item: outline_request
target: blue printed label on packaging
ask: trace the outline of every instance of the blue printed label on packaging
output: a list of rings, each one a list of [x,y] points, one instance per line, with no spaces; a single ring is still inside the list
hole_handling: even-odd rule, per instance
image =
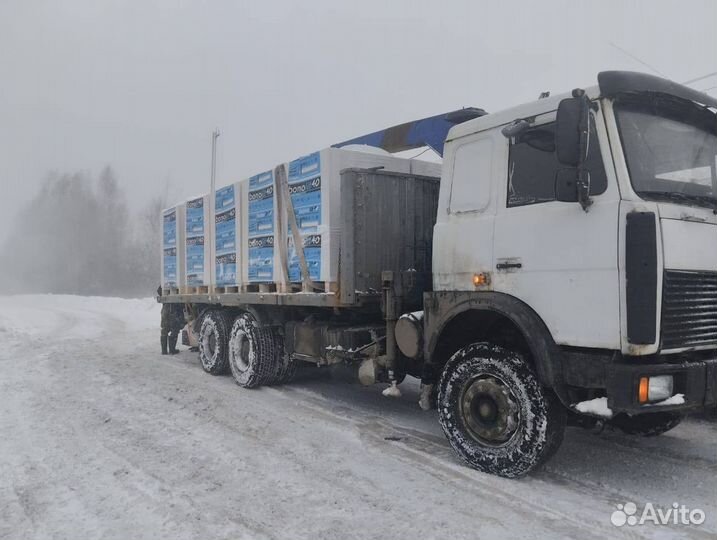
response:
[[[186,267],[187,285],[205,285],[204,276],[204,236],[199,237],[193,237],[186,240],[187,247],[186,254]]]
[[[304,254],[309,272],[309,276],[312,281],[320,281],[321,265],[321,234],[311,234],[303,237]],[[288,242],[289,274],[289,281],[293,282],[297,282],[301,281],[301,266],[297,250],[294,247],[292,238],[290,235]]]
[[[202,197],[188,201],[186,205],[186,231],[188,237],[202,235],[204,234],[204,198]]]
[[[322,182],[320,153],[316,152],[291,162],[289,166],[288,181],[290,194],[298,228],[303,239],[304,252],[311,280],[320,280],[321,270],[321,236],[318,232],[321,221],[322,201],[321,190]],[[293,282],[301,281],[301,276],[298,255],[293,246],[291,231],[289,226],[288,234],[289,238],[289,280]]]
[[[274,235],[269,236],[249,238],[248,261],[248,278],[250,282],[265,282],[273,280],[274,242]]]
[[[271,170],[267,172],[251,177],[249,181],[248,206],[248,236],[250,237],[270,235],[274,233],[274,195],[273,174]]]
[[[316,232],[318,227],[321,223],[321,172],[320,153],[315,153],[292,161],[289,166],[289,175],[288,180],[290,193],[298,226],[302,234]]]
[[[225,212],[216,215],[215,222],[215,247],[217,255],[231,252],[236,253],[237,249],[236,226],[236,210],[233,208]]]
[[[167,211],[163,216],[163,248],[167,248],[176,246],[177,231],[176,210]]]
[[[220,286],[237,285],[237,270],[236,253],[230,253],[216,257],[216,284]]]
[[[236,197],[234,185],[230,185],[216,190],[215,199],[215,209],[216,213],[224,212],[231,208],[235,208],[236,204],[235,203]]]
[[[249,182],[247,217],[248,227],[247,235],[248,249],[248,281],[253,282],[268,282],[273,280],[274,252],[274,179],[272,170],[250,177]]]
[[[177,265],[176,248],[168,248],[163,250],[163,271],[164,283],[162,284],[164,288],[177,288]]]

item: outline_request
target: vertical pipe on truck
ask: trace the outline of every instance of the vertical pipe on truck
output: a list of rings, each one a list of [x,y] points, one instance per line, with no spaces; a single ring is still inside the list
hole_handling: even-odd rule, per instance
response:
[[[397,296],[395,291],[396,285],[394,272],[390,271],[382,271],[384,315],[386,325],[386,352],[385,359],[389,381],[391,386],[383,391],[382,394],[389,397],[400,397],[401,395],[395,375],[397,354],[397,345],[395,337],[395,330],[400,308],[400,296]]]

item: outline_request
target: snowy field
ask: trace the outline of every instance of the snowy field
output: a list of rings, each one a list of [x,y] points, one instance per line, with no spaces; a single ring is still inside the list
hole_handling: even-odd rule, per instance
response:
[[[661,438],[641,439],[569,429],[563,447],[546,468],[522,480],[508,480],[481,474],[462,465],[446,443],[434,414],[418,410],[416,381],[402,384],[403,398],[394,401],[379,395],[382,388],[333,383],[315,369],[302,370],[297,382],[282,388],[240,389],[230,376],[214,377],[204,374],[195,355],[185,349],[177,356],[159,355],[159,307],[154,301],[60,296],[0,297],[0,539],[165,538],[169,539],[312,538],[480,539],[503,538],[715,538],[717,534],[717,421],[691,419]],[[648,502],[668,509],[674,502],[705,511],[706,521],[700,526],[612,526],[610,515],[628,501],[641,508]]]

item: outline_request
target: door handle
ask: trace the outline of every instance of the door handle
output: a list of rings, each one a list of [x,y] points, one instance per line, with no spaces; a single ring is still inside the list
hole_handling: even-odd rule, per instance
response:
[[[496,264],[496,268],[499,270],[517,269],[521,269],[522,267],[522,263],[518,262],[504,262]]]

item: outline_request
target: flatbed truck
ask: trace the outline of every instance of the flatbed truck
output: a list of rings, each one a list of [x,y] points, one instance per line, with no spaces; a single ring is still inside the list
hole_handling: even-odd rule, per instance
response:
[[[478,470],[508,477],[522,476],[546,461],[559,448],[566,425],[613,426],[632,435],[658,435],[676,426],[686,413],[716,407],[717,391],[717,98],[661,78],[633,72],[600,72],[595,86],[541,99],[491,115],[479,110],[459,120],[446,133],[441,179],[372,169],[348,169],[341,173],[341,224],[339,280],[333,290],[313,286],[302,261],[302,286],[296,291],[245,291],[198,294],[162,294],[158,301],[186,303],[194,313],[202,368],[215,376],[229,370],[241,387],[288,383],[300,363],[350,366],[363,384],[384,383],[386,395],[397,395],[405,375],[421,378],[421,407],[437,408],[439,421],[450,444],[464,461]]]

